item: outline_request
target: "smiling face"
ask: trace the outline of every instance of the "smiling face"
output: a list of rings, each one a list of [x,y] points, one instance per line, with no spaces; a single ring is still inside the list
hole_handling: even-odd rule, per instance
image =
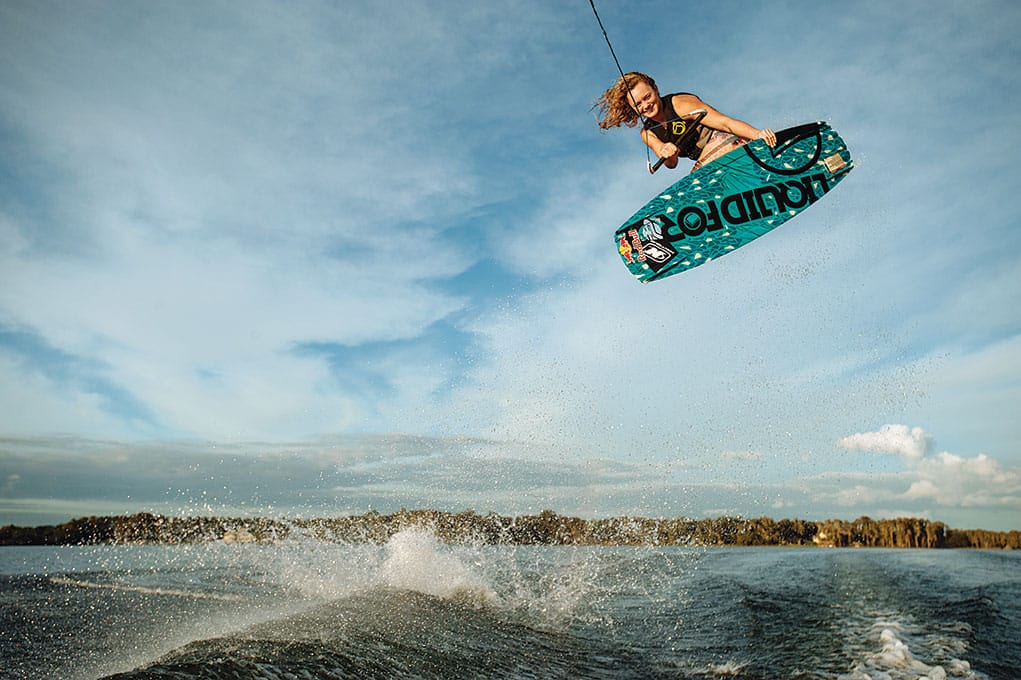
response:
[[[659,119],[662,115],[662,108],[658,90],[654,87],[645,82],[640,82],[632,88],[631,88],[628,101],[632,109],[647,119]]]

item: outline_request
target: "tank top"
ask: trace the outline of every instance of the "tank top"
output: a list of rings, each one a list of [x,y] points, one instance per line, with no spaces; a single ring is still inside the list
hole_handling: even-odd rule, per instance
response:
[[[678,148],[681,155],[697,161],[713,130],[699,123],[698,131],[687,138],[683,144],[679,144],[683,135],[690,129],[691,122],[681,119],[673,108],[672,97],[681,94],[691,95],[692,93],[680,92],[661,97],[661,103],[666,119],[665,123],[661,123],[651,120],[646,120],[643,127],[654,135],[662,142],[675,144]]]

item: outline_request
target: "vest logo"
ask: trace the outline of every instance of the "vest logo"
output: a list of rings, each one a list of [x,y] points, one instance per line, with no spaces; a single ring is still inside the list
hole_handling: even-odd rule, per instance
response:
[[[670,130],[672,135],[677,136],[683,135],[687,129],[687,122],[683,120],[675,120],[671,121],[671,125]]]

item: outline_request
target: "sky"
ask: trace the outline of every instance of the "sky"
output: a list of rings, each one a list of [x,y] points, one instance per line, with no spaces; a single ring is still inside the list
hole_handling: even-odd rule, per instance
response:
[[[758,2],[727,0],[690,13],[678,2],[605,0],[596,6],[623,67],[651,73],[664,92],[691,91],[728,115],[772,129],[825,119],[846,139],[857,167],[834,191],[799,217],[740,251],[679,276],[642,286],[623,267],[612,238],[615,228],[688,168],[648,174],[644,147],[633,129],[599,130],[591,105],[618,73],[590,6],[582,0],[491,2],[16,2],[0,0],[0,524],[55,524],[75,517],[139,512],[306,517],[418,508],[523,514],[548,510],[580,516],[839,518],[921,516],[958,528],[1021,529],[1021,241],[1018,170],[1010,155],[1019,143],[1021,5],[1015,2]]]

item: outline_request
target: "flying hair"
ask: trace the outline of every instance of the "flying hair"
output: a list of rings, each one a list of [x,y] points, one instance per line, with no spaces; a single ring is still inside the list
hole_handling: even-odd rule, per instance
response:
[[[599,111],[598,125],[603,129],[625,125],[629,127],[634,127],[640,122],[641,118],[632,105],[631,89],[641,83],[645,83],[658,92],[655,81],[649,76],[641,72],[633,71],[623,75],[595,101],[592,108]]]

